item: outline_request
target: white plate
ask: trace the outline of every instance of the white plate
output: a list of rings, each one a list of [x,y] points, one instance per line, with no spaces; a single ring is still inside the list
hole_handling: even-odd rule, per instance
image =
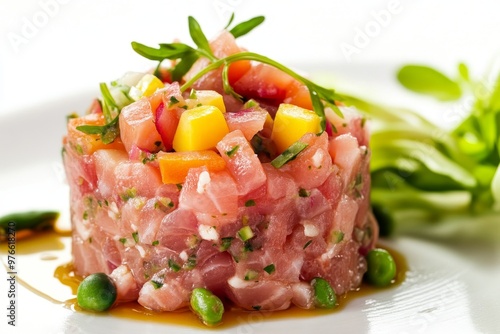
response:
[[[216,330],[221,333],[285,333],[289,334],[310,332],[361,333],[427,333],[432,332],[479,333],[499,333],[500,296],[498,287],[500,280],[500,246],[491,244],[474,247],[453,244],[445,245],[404,237],[399,237],[384,243],[405,255],[409,268],[406,279],[400,286],[351,300],[341,311],[322,316],[299,318],[266,319],[264,315],[254,314],[239,318],[238,326]],[[0,186],[0,215],[13,211],[35,209],[54,209],[67,213],[68,197],[60,158],[61,139],[65,131],[65,116],[74,110],[83,113],[93,97],[94,91],[9,114],[0,117]],[[35,294],[18,284],[16,331],[24,333],[118,333],[181,333],[202,332],[202,330],[154,322],[147,322],[75,312],[53,303]],[[6,273],[0,275],[1,332],[14,329],[7,322],[6,314],[7,296]],[[28,259],[16,264],[20,278],[30,265]]]

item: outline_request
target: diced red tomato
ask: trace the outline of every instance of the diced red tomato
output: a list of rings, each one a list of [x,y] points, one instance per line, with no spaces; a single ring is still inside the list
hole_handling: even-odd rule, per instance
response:
[[[232,85],[242,77],[251,68],[251,64],[250,61],[246,60],[241,60],[233,63],[229,65],[228,75],[229,83]]]

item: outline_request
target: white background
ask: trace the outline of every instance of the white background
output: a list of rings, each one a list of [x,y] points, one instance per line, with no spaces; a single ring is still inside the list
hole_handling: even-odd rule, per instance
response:
[[[236,22],[258,15],[266,15],[266,22],[249,35],[241,38],[240,43],[251,50],[261,53],[292,66],[333,66],[337,68],[360,67],[367,78],[382,65],[390,64],[396,66],[407,62],[436,64],[453,76],[457,62],[465,61],[475,73],[483,73],[500,51],[500,25],[498,19],[500,4],[496,1],[407,1],[399,0],[354,1],[226,0],[145,1],[123,0],[102,1],[54,0],[30,0],[16,1],[0,0],[0,113],[8,113],[90,89],[97,89],[98,82],[114,80],[128,70],[145,70],[155,65],[136,54],[130,47],[130,41],[139,41],[148,45],[173,41],[176,37],[191,44],[188,33],[187,16],[192,15],[199,21],[210,39],[226,24],[231,12],[236,12]],[[348,45],[357,50],[349,56],[341,50]]]

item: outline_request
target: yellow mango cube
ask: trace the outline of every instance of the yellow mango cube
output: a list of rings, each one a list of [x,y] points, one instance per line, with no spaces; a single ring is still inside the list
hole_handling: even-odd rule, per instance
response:
[[[173,139],[173,147],[175,151],[180,152],[213,149],[216,145],[229,131],[226,121],[221,110],[214,106],[200,106],[183,112],[179,120],[178,126]]]
[[[138,100],[142,97],[149,97],[159,89],[164,88],[164,83],[153,74],[145,74],[138,82],[135,86],[131,87],[129,94],[134,100]]]
[[[295,142],[299,140],[305,133],[319,133],[321,129],[320,122],[320,117],[313,111],[289,104],[281,104],[275,116],[271,138],[274,142],[279,153],[282,152]]]
[[[215,91],[211,90],[198,90],[196,91],[192,91],[191,96],[186,102],[188,109],[194,108],[202,105],[207,106],[214,106],[218,108],[224,114],[226,110],[222,95]]]

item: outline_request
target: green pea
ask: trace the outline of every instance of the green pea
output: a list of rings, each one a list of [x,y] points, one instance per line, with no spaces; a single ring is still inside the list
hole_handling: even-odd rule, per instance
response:
[[[215,295],[210,291],[204,288],[197,288],[192,291],[190,301],[191,307],[194,313],[198,315],[203,323],[207,325],[212,326],[217,324],[221,322],[224,311],[224,307],[222,301]]]
[[[322,278],[316,277],[311,282],[314,292],[314,303],[316,307],[329,309],[334,308],[337,304],[337,297],[333,289],[330,284],[326,280]]]
[[[112,279],[107,275],[103,273],[97,273],[87,276],[80,284],[77,291],[77,302],[80,307],[87,310],[101,312],[111,308],[117,297],[117,292],[116,287]]]
[[[368,282],[376,286],[387,286],[392,282],[396,275],[396,264],[393,258],[389,252],[383,249],[379,248],[375,248],[368,252],[367,256],[366,256],[368,268],[366,273],[366,277]]]

